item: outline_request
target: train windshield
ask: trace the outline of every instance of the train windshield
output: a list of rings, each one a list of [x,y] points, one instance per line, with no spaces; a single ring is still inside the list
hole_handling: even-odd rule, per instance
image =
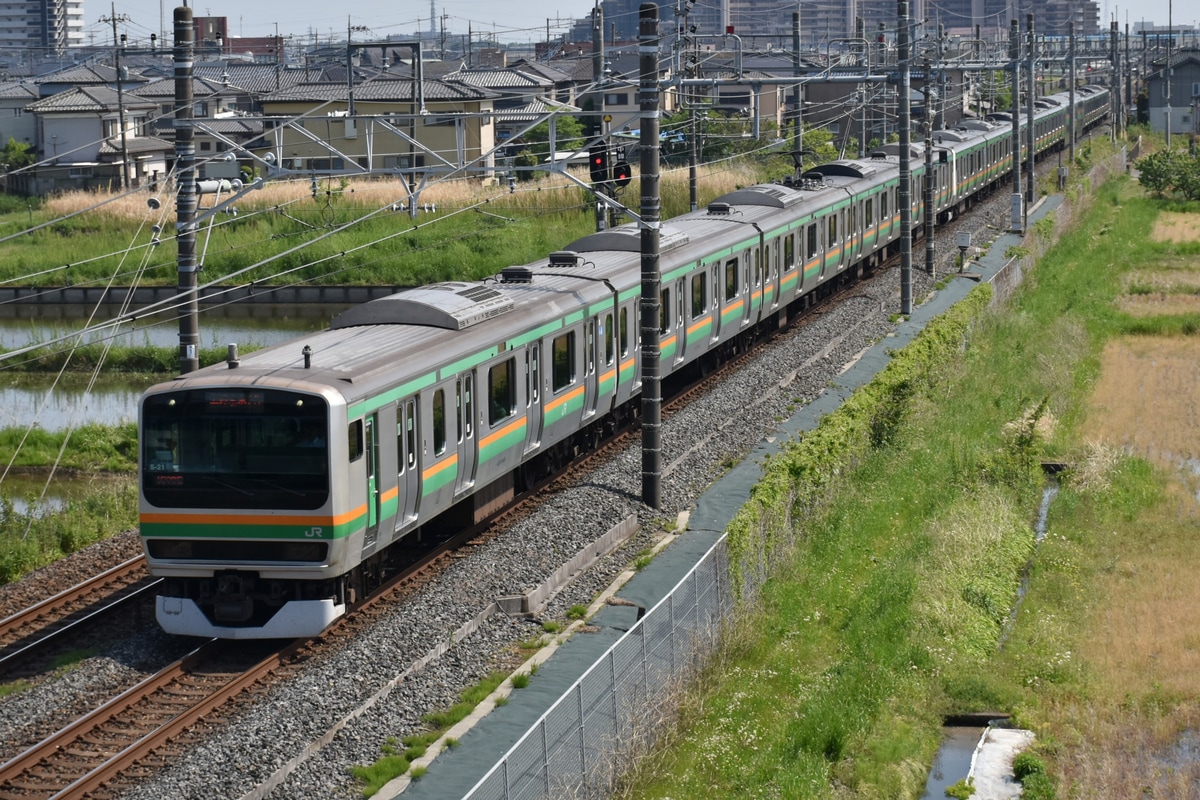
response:
[[[205,388],[159,394],[144,398],[141,415],[141,471],[143,495],[150,504],[161,508],[318,509],[325,503],[329,493],[328,408],[323,398],[313,395],[259,388]]]

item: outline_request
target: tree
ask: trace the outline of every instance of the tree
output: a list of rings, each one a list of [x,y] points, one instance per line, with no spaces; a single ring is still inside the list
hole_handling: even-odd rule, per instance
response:
[[[1177,192],[1190,201],[1200,199],[1200,158],[1176,150],[1166,150],[1153,153],[1137,161],[1135,165],[1139,172],[1139,184],[1147,189],[1154,192],[1161,197],[1173,192]]]
[[[4,148],[0,152],[0,164],[4,164],[4,171],[10,171],[34,164],[35,158],[28,143],[17,142],[14,138],[10,137]]]
[[[558,114],[555,118],[555,149],[560,152],[572,152],[578,150],[584,143],[582,122],[575,117]],[[550,157],[549,130],[549,121],[543,121],[535,126],[520,138],[519,142],[524,145],[523,150],[527,150],[534,154],[540,161]]]

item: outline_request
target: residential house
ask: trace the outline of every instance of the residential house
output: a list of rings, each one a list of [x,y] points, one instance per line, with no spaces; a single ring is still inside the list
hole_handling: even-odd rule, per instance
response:
[[[345,174],[392,171],[411,175],[428,172],[446,174],[460,171],[463,165],[477,174],[490,175],[495,166],[496,127],[492,118],[496,93],[455,81],[424,81],[418,88],[414,80],[392,79],[388,76],[354,85],[352,95],[345,83],[302,83],[262,98],[266,129],[262,138],[251,147],[257,156],[275,170],[300,173]]]
[[[260,115],[238,109],[239,104],[246,104],[246,91],[232,85],[226,73],[220,83],[201,77],[193,77],[192,83],[194,143],[199,179],[240,177],[239,164],[224,158],[223,153],[240,151],[251,142],[260,138],[265,128]],[[172,80],[158,80],[135,90],[130,94],[156,104],[157,112],[150,121],[151,132],[161,139],[174,143],[174,130],[176,81]],[[252,103],[257,106],[257,97]]]
[[[1169,116],[1171,133],[1180,135],[1200,133],[1200,49],[1188,48],[1172,53],[1169,83],[1170,88],[1168,116],[1167,80],[1164,76],[1166,61],[1165,57],[1154,62],[1146,78],[1149,120],[1152,130],[1165,133]]]
[[[34,148],[36,139],[36,124],[35,117],[26,111],[26,107],[40,98],[37,86],[27,81],[0,83],[0,146],[6,144],[10,138]]]
[[[41,194],[70,189],[117,188],[122,185],[122,163],[129,184],[134,186],[155,181],[166,172],[167,153],[172,150],[172,144],[147,134],[148,121],[158,110],[156,104],[104,86],[87,86],[60,92],[27,105],[25,110],[36,117],[36,145],[42,159],[51,163],[37,168],[31,181],[31,191]]]
[[[556,100],[556,81],[537,72],[510,67],[497,68],[481,67],[477,68],[460,68],[446,74],[443,80],[485,90],[494,95],[493,106],[495,113],[495,137],[498,144],[520,139],[523,132],[555,110],[573,113],[579,110]]]

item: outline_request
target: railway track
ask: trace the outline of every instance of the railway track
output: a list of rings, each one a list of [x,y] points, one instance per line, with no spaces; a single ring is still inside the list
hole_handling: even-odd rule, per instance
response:
[[[144,557],[137,556],[0,621],[0,678],[11,676],[19,666],[58,643],[63,642],[121,608],[153,594],[160,580],[149,577],[145,570]]]
[[[31,747],[0,766],[0,800],[37,800],[41,798],[112,797],[173,760],[189,739],[189,732],[202,723],[209,727],[236,710],[238,696],[263,689],[270,681],[284,676],[298,665],[369,625],[372,610],[382,605],[440,558],[480,533],[476,528],[450,536],[401,569],[348,615],[315,640],[233,642],[211,640]]]

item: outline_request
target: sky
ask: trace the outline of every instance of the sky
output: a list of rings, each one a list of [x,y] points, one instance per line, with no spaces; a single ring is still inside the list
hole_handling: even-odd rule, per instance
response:
[[[325,0],[188,0],[195,16],[228,16],[230,35],[255,36],[287,35],[306,36],[315,31],[323,40],[332,35],[344,41],[348,25],[355,27],[355,38],[364,40],[440,29],[441,21],[431,26],[431,0],[405,0],[401,3],[378,0],[348,0],[342,3]],[[474,34],[495,33],[499,41],[544,41],[549,18],[552,36],[562,35],[574,19],[589,15],[594,0],[554,0],[550,3],[533,0],[433,0],[438,18],[445,16],[445,29],[454,35],[465,35],[469,28]],[[93,32],[98,44],[112,37],[110,20],[114,9],[118,18],[127,17],[119,29],[131,38],[148,38],[151,32],[172,36],[174,8],[182,4],[179,0],[84,0],[85,42]]]
[[[406,0],[402,4],[380,0],[349,0],[339,3],[326,0],[190,0],[195,16],[228,16],[231,35],[249,36],[292,35],[306,38],[314,32],[324,39],[332,36],[343,40],[348,25],[355,27],[355,37],[365,39],[439,29],[441,23],[430,25],[431,8],[429,0]],[[446,30],[458,36],[467,32],[495,34],[498,41],[544,41],[548,18],[552,37],[565,32],[572,20],[590,14],[594,0],[433,0],[438,18],[444,15]],[[114,6],[118,18],[129,18],[120,29],[133,40],[148,39],[150,32],[171,35],[173,12],[181,0],[84,0],[85,41],[94,36],[97,45],[112,39],[110,20]],[[1122,28],[1143,19],[1166,25],[1171,2],[1175,24],[1194,25],[1200,16],[1200,3],[1195,0],[1142,0],[1136,4],[1099,0],[1101,30],[1106,30],[1114,15]],[[662,0],[659,14],[674,6],[676,0]]]

